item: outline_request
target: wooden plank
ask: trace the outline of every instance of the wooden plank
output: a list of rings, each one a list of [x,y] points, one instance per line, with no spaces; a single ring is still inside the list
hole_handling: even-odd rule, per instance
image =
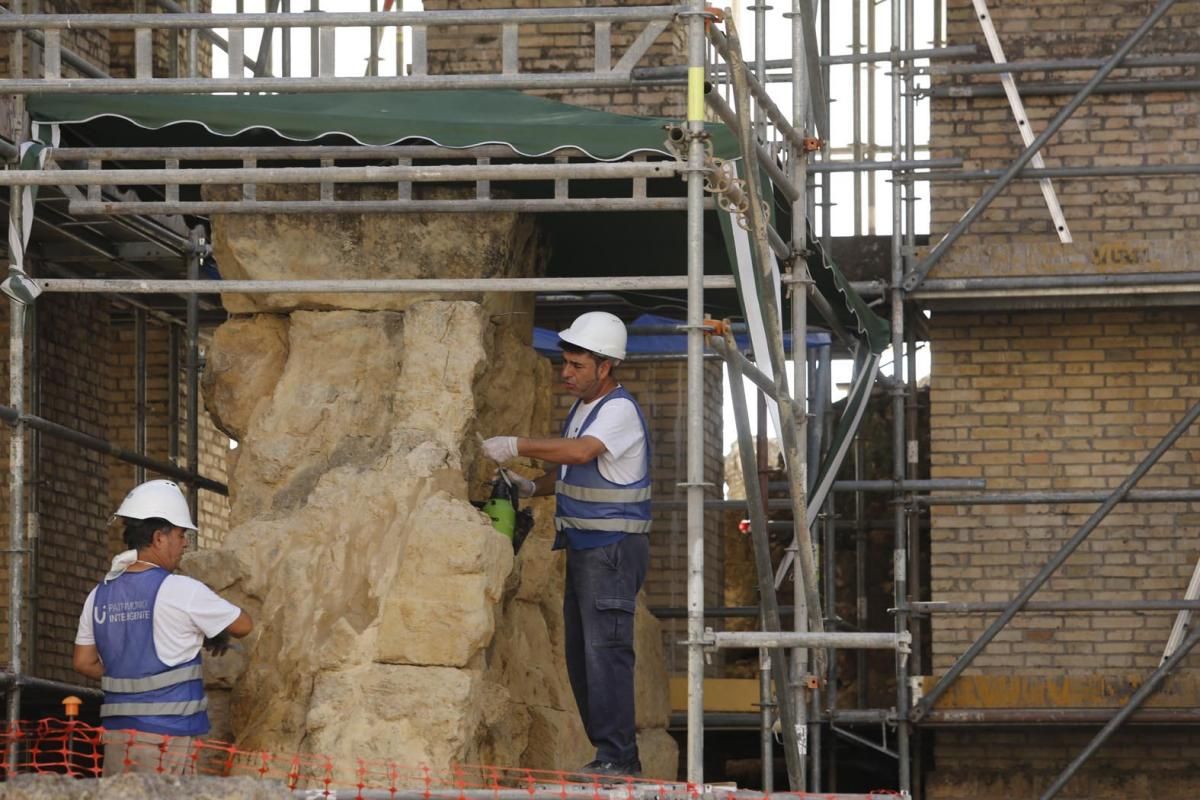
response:
[[[704,682],[704,712],[757,712],[759,699],[759,682],[757,678],[747,679],[727,679],[707,678]],[[683,712],[687,710],[687,676],[670,677],[670,694],[672,711]]]
[[[1103,675],[1026,676],[1010,675],[962,675],[938,701],[936,708],[940,710],[965,709],[1077,708],[1118,708],[1124,704],[1146,677],[1146,674]],[[1200,705],[1200,677],[1178,673],[1168,678],[1159,691],[1143,704],[1149,708],[1191,708]],[[936,676],[924,676],[922,680],[923,690],[931,689],[936,682]]]

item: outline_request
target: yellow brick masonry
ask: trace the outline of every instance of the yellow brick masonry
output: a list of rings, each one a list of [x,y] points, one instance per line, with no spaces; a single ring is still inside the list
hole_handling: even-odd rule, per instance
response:
[[[989,490],[1104,490],[1116,486],[1200,396],[1200,318],[1192,308],[971,314],[934,313],[932,320],[931,453],[932,477],[986,478]],[[951,601],[1006,601],[1021,589],[1100,503],[1072,505],[934,507],[930,551],[931,599]],[[1034,599],[1159,599],[1181,597],[1199,553],[1200,503],[1121,504]],[[1056,677],[1065,674],[1147,675],[1159,661],[1174,614],[1107,613],[1021,614],[976,659],[970,673]],[[1092,733],[1045,728],[1011,730],[937,730],[926,796],[935,800],[981,800],[1037,796],[1084,745]],[[1189,797],[1199,779],[1200,734],[1141,727],[1121,731],[1071,784],[1069,797]],[[1142,481],[1140,488],[1194,488],[1200,484],[1200,429],[1194,426]],[[933,674],[943,673],[993,617],[938,615],[932,621]]]
[[[931,467],[935,478],[985,478],[990,490],[1039,491],[1102,490],[1115,487],[1200,396],[1200,319],[1191,309],[933,315]],[[931,552],[932,591],[936,600],[1006,600],[1012,596],[1086,519],[1098,503],[1071,505],[934,507]],[[1194,533],[1200,522],[1200,504],[1181,503],[1121,505],[1038,595],[1038,599],[1165,598],[1181,595],[1199,552]],[[974,662],[977,670],[1002,674],[1141,670],[1156,665],[1172,621],[1170,615],[1022,615]],[[1200,477],[1200,431],[1191,430],[1140,484],[1140,488],[1195,488]],[[944,670],[986,624],[984,617],[938,617],[934,624],[934,671]]]
[[[953,313],[934,308],[931,324],[931,477],[986,478],[989,491],[1109,490],[1120,482],[1200,396],[1200,317],[1194,307],[1033,311],[1014,308],[993,313]],[[1054,185],[1076,243],[1059,245],[1036,182],[1013,182],[931,272],[931,278],[1196,271],[1200,220],[1200,186],[1191,175],[1142,179],[1098,178],[1054,179]],[[931,516],[930,579],[933,600],[1006,601],[1019,591],[1100,504],[934,507]],[[1149,599],[1181,597],[1199,553],[1200,504],[1121,504],[1034,599]],[[1173,614],[1022,614],[984,650],[969,672],[986,676],[1145,675],[1158,664]],[[1047,166],[1131,165],[1200,162],[1200,92],[1098,94],[1080,108],[1043,151]],[[935,730],[924,795],[935,800],[983,800],[1038,796],[1095,732],[1042,726]],[[1151,7],[1139,0],[1014,0],[987,4],[1010,60],[1109,56]],[[1200,736],[1187,729],[1122,729],[1070,785],[1064,796],[1094,798],[1190,798],[1200,781]],[[1004,168],[1024,149],[1007,103],[1003,97],[936,99],[931,112],[932,157],[963,157],[965,169]],[[1196,52],[1200,2],[1179,2],[1134,53],[1157,55]],[[932,673],[943,673],[994,617],[937,615],[932,621]],[[1200,430],[1193,430],[1143,479],[1142,488],[1194,488],[1200,484]],[[945,233],[989,184],[939,182],[932,185],[931,239]],[[947,23],[949,44],[985,43],[970,0],[949,0]],[[1022,93],[1034,132],[1040,132],[1069,98]],[[1113,80],[1195,77],[1185,69],[1116,70]],[[1088,71],[1018,74],[1019,87],[1043,81],[1084,82]],[[995,85],[990,76],[970,79],[972,84]],[[943,76],[934,85],[963,82]]]
[[[1095,95],[1080,108],[1042,150],[1047,167],[1200,163],[1200,91]],[[1134,179],[1103,177],[1054,179],[1054,186],[1073,235],[1096,242],[1132,238],[1167,239],[1200,237],[1200,186],[1192,175]],[[988,4],[991,15],[1009,60],[1107,56],[1145,17],[1149,7],[1139,0],[1103,2],[1021,0]],[[932,158],[963,157],[965,169],[1005,168],[1024,148],[1005,97],[967,98],[936,98],[931,122]],[[959,264],[973,243],[1057,241],[1038,183],[1015,180],[973,225],[952,254],[934,270],[934,277],[979,273],[977,263]],[[1200,20],[1200,3],[1180,2],[1134,51],[1134,55],[1164,55],[1196,52]],[[931,231],[934,240],[951,227],[989,184],[937,182],[932,187]],[[977,43],[987,52],[970,0],[950,0],[947,24],[951,44]],[[1034,133],[1041,133],[1070,96],[1026,94],[1022,96]],[[1175,68],[1116,70],[1110,80],[1194,78],[1190,70]],[[1090,71],[1018,73],[1018,86],[1046,81],[1083,83]],[[935,87],[962,83],[964,79],[945,76],[934,79]],[[971,85],[996,85],[996,76],[971,78]],[[1195,269],[1178,263],[1164,263],[1155,269]],[[1022,272],[1039,272],[1036,263]],[[1134,266],[1129,271],[1152,271]]]
[[[110,367],[106,384],[106,396],[111,409],[109,436],[114,443],[129,450],[135,450],[135,334],[132,324],[127,321],[113,330],[114,346],[110,353]],[[147,325],[147,456],[163,461],[170,461],[169,434],[170,427],[168,386],[169,334],[165,326],[150,320]],[[222,482],[226,481],[230,444],[228,437],[216,429],[204,408],[201,397],[199,420],[201,474]],[[226,497],[202,490],[199,495],[199,545],[204,548],[218,547],[227,533],[229,508]],[[179,465],[186,467],[187,428],[186,417],[187,402],[185,373],[186,355],[181,331],[179,336],[178,421]],[[135,482],[135,466],[111,459],[107,461],[110,501],[114,509]],[[115,527],[110,538],[110,549],[120,547],[119,530]],[[148,471],[145,478],[150,479],[160,476]]]
[[[518,59],[520,72],[535,73],[592,70],[594,65],[593,25],[555,23],[520,26]],[[433,27],[428,30],[428,58],[430,74],[494,73],[499,71],[501,57],[500,26]],[[573,104],[624,114],[678,118],[684,114],[684,95],[677,87],[669,90],[659,85],[642,88],[551,90],[530,92]],[[425,10],[463,10],[509,8],[605,7],[657,4],[652,0],[584,2],[580,0],[425,0]],[[656,41],[641,63],[656,66],[686,63],[668,28]],[[611,26],[612,64],[617,62],[644,27],[644,23],[622,24]]]

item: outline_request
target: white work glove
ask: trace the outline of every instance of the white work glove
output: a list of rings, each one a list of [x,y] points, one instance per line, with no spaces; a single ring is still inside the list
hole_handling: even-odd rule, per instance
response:
[[[482,446],[483,452],[486,457],[498,463],[503,463],[517,457],[517,436],[499,436],[489,438],[483,441]]]
[[[524,477],[517,473],[503,468],[501,471],[509,483],[517,488],[518,494],[521,498],[530,498],[534,496],[536,489],[536,485],[534,481]]]

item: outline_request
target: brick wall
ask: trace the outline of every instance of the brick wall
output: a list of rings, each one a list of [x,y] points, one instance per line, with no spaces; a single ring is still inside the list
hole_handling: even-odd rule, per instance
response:
[[[933,478],[986,478],[988,490],[1110,490],[1121,482],[1189,408],[1200,400],[1200,318],[1192,308],[961,314],[935,312],[932,319],[931,449]],[[1092,504],[934,506],[931,521],[931,599],[946,601],[1009,601],[1100,505]],[[1199,554],[1200,503],[1122,503],[1039,591],[1034,600],[1181,598]],[[1118,686],[1157,667],[1173,622],[1174,613],[1020,613],[978,657],[967,673],[1000,679],[1031,676],[1049,683],[1063,676],[1112,675]],[[1016,730],[936,730],[927,797],[943,800],[1036,797],[1087,742],[1084,733],[1043,726]],[[1196,784],[1200,737],[1193,731],[1169,734],[1144,728],[1124,732],[1096,756],[1065,796],[1097,798],[1188,798]],[[1146,489],[1194,488],[1200,475],[1200,428],[1194,426],[1137,486]],[[938,615],[932,619],[933,674],[942,674],[995,617]],[[1099,695],[1075,691],[1064,704],[1105,704]],[[995,704],[984,683],[975,704]],[[1200,662],[1195,652],[1183,662],[1184,676]]]
[[[588,24],[521,25],[518,54],[520,73],[591,71],[594,67],[593,25]],[[430,27],[427,36],[429,74],[499,73],[501,53],[499,25],[479,26]],[[566,102],[613,112],[646,116],[681,117],[684,112],[684,92],[678,87],[649,86],[644,88],[550,90],[530,92]],[[425,10],[463,10],[512,8],[601,7],[652,5],[650,0],[584,2],[578,0],[425,0]],[[656,41],[639,64],[659,66],[686,64],[685,54],[675,43],[669,27]],[[644,27],[644,23],[622,23],[611,26],[612,64],[617,62]]]
[[[683,360],[628,361],[618,368],[620,383],[638,400],[651,432],[652,444],[653,496],[656,502],[686,499],[686,490],[676,485],[686,481],[686,364]],[[651,562],[644,590],[645,601],[651,606],[686,607],[687,589],[686,509],[681,507],[664,508],[661,504],[655,508],[651,540]],[[713,484],[708,496],[719,498],[723,482],[722,430],[722,372],[717,364],[709,362],[705,368],[705,435],[709,444],[704,457],[705,480]],[[709,607],[722,603],[723,562],[721,544],[721,513],[716,510],[705,515],[705,602]],[[672,672],[686,672],[686,649],[677,645],[686,635],[686,620],[662,620],[663,638],[667,669]],[[556,397],[555,430],[560,429],[573,398],[561,392]]]
[[[930,275],[934,277],[1007,274],[1068,274],[1074,272],[1137,272],[1196,269],[1194,241],[1200,237],[1200,185],[1192,174],[1146,178],[1107,177],[1055,179],[1053,183],[1076,244],[1065,247],[1059,244],[1037,181],[1013,181]],[[1043,151],[1047,167],[1200,163],[1200,91],[1093,95],[1064,125]],[[1021,0],[988,5],[1008,59],[1106,58],[1145,17],[1153,5],[1141,0],[1103,2]],[[965,169],[1005,168],[1024,148],[1005,97],[935,99],[932,111],[932,158],[962,157]],[[1134,56],[1195,53],[1200,22],[1200,3],[1179,2],[1132,53]],[[990,184],[978,182],[937,182],[932,185],[931,233],[933,242],[949,229]],[[978,43],[982,55],[988,52],[969,0],[950,0],[947,22],[950,44]],[[1021,92],[1034,133],[1040,133],[1071,95],[1039,95],[1029,90]],[[1192,68],[1117,69],[1109,80],[1195,79]],[[1084,83],[1092,72],[1046,72],[1017,74],[1018,87],[1048,81]],[[995,76],[952,77],[935,77],[934,87],[999,85]]]
[[[109,40],[104,31],[73,29],[61,31],[62,47],[75,53],[101,69],[106,69],[109,62],[110,52]],[[41,13],[52,14],[76,14],[90,11],[91,5],[85,0],[41,0]],[[26,75],[42,75],[40,50],[36,44],[26,38],[24,46],[26,55]],[[0,38],[0,74],[9,76],[9,62],[8,57],[11,39],[7,34]],[[63,60],[62,73],[65,77],[83,77]],[[31,3],[25,2],[25,13],[31,13]],[[2,3],[5,8],[9,7],[9,3]]]
[[[1152,308],[1125,297],[1096,308],[1063,309],[1053,298],[1026,303],[1000,298],[983,313],[932,308],[931,453],[933,478],[986,478],[988,491],[1112,490],[1200,397],[1200,316],[1186,298],[1172,298],[1174,308]],[[1200,186],[1191,175],[1132,179],[1094,178],[1053,180],[1075,243],[1060,245],[1036,182],[1013,182],[932,271],[931,277],[1140,273],[1195,270],[1200,227]],[[979,680],[978,696],[959,705],[1037,705],[987,691],[1004,678],[1021,678],[1031,687],[1060,678],[1121,680],[1150,673],[1161,657],[1174,614],[1040,613],[1019,614],[967,670]],[[930,579],[932,600],[1009,601],[1100,505],[1096,503],[933,507],[931,512]],[[1120,504],[1033,599],[1158,599],[1182,596],[1200,551],[1196,543],[1200,504]],[[1047,167],[1200,162],[1200,92],[1096,94],[1076,112],[1044,150]],[[1028,725],[1009,729],[933,729],[925,796],[939,800],[1037,797],[1082,748],[1095,731]],[[1009,58],[1107,57],[1153,6],[1133,0],[1103,2],[1016,0],[988,5]],[[1188,728],[1174,733],[1143,727],[1123,730],[1088,763],[1062,796],[1183,798],[1195,791],[1200,738]],[[1023,148],[1005,98],[935,99],[932,114],[932,157],[963,157],[965,169],[1006,167]],[[1200,3],[1182,1],[1134,52],[1137,56],[1196,52]],[[995,617],[939,615],[932,618],[932,673],[943,673]],[[1200,430],[1191,430],[1145,477],[1138,488],[1192,488],[1200,477]],[[948,229],[989,184],[940,182],[932,185],[932,240]],[[984,43],[969,0],[950,0],[947,24],[950,44]],[[1070,96],[1022,92],[1034,132],[1040,132]],[[1187,70],[1160,68],[1115,72],[1112,79],[1195,78]],[[1018,74],[1018,86],[1045,81],[1085,82],[1091,72]],[[1078,691],[1064,695],[1070,705],[1105,705],[1105,698]],[[935,85],[998,83],[994,77],[935,78]],[[1199,662],[1193,653],[1182,671]]]
[[[62,47],[78,55],[115,78],[134,77],[134,36],[132,31],[117,30],[113,31],[71,29],[62,31]],[[139,0],[40,0],[40,13],[51,14],[110,13],[163,13],[156,3]],[[157,30],[154,34],[154,77],[187,76],[187,32],[174,31],[177,59],[171,57],[171,32]],[[27,75],[42,75],[40,49],[32,42],[26,39]],[[199,75],[211,75],[212,44],[201,38],[198,44]],[[0,41],[0,73],[8,75],[9,40],[7,36]],[[62,69],[64,77],[85,77],[63,60]],[[201,0],[201,11],[206,12],[211,9],[211,0]],[[32,13],[31,3],[27,0],[24,11]]]
[[[1062,770],[1094,736],[1094,729],[1056,728],[1051,730],[955,731],[937,731],[937,765],[959,764],[963,769],[947,776],[940,768],[934,771],[925,797],[941,800],[982,800],[986,798],[1037,798],[1045,791]],[[1187,728],[1138,726],[1121,728],[1057,796],[1067,799],[1112,800],[1147,798],[1178,800],[1194,797],[1198,778],[1197,760],[1200,755],[1200,735]],[[1153,761],[1153,772],[1146,770],[1147,761]]]
[[[1200,319],[1192,309],[933,315],[931,428],[934,478],[985,478],[989,490],[1049,491],[1102,490],[1114,488],[1200,397],[1200,374],[1192,367],[1200,357]],[[1072,505],[934,507],[932,514],[932,589],[934,600],[1008,600],[1089,516],[1099,503]],[[1149,599],[1181,596],[1200,551],[1193,534],[1200,523],[1200,503],[1119,505],[1035,599]],[[1147,670],[1156,666],[1173,619],[1171,614],[1020,615],[975,661],[975,670],[1000,674]],[[1200,427],[1184,435],[1137,486],[1144,489],[1193,488],[1200,476]],[[934,622],[934,671],[944,671],[988,622],[984,617],[937,616]]]
[[[188,53],[188,35],[186,31],[174,31],[158,30],[153,33],[153,77],[185,77],[189,76]],[[107,67],[109,74],[115,78],[133,78],[135,68],[134,32],[130,30],[112,30],[110,38],[111,51]],[[89,5],[89,13],[169,13],[161,10],[156,3],[143,0],[94,0]],[[197,47],[197,75],[206,76],[212,74],[212,43],[200,36]],[[200,0],[198,13],[208,13],[211,9],[211,0]]]
[[[36,649],[25,651],[26,670],[47,678],[73,681],[70,660],[80,604],[108,561],[104,527],[111,512],[104,477],[105,457],[63,440],[42,435],[37,467],[38,481],[27,489],[26,510],[37,511],[36,537],[29,540],[23,625],[26,642],[36,642]],[[108,311],[106,301],[89,296],[51,296],[39,300],[36,323],[42,416],[72,426],[94,436],[104,436],[105,414],[100,372],[94,366],[103,363]],[[8,446],[0,455],[5,478],[0,484],[0,509],[6,540],[9,527]],[[5,589],[0,603],[5,620],[9,614],[8,573],[9,559],[3,559]],[[0,660],[8,664],[8,625],[0,631]],[[34,476],[33,433],[26,456],[27,477]],[[2,337],[7,346],[9,309],[7,300],[0,309],[4,321]],[[8,358],[2,363],[4,404],[8,404]],[[30,392],[34,387],[27,371],[26,386]],[[27,358],[33,358],[31,341]]]
[[[107,401],[111,410],[109,436],[114,443],[129,450],[135,450],[136,396],[136,378],[135,333],[132,321],[127,316],[113,328],[113,347],[109,351],[105,385]],[[168,372],[170,339],[166,326],[150,319],[146,327],[147,406],[146,411],[146,455],[162,461],[170,461],[169,433],[170,429]],[[201,401],[199,419],[200,456],[198,469],[202,475],[222,482],[226,481],[229,438],[215,428]],[[199,494],[198,507],[199,547],[219,547],[228,529],[228,499],[203,489]],[[182,331],[178,334],[179,348],[176,360],[179,368],[178,382],[177,437],[179,453],[176,463],[185,468],[187,443],[186,356]],[[116,508],[125,495],[135,484],[135,466],[111,459],[108,464],[109,497],[112,508]],[[119,526],[114,526],[111,547],[120,548]],[[147,470],[145,480],[161,477]]]

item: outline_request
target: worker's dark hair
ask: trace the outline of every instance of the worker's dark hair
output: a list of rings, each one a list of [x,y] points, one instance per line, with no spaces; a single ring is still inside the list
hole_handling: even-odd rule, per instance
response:
[[[144,549],[152,543],[154,533],[160,530],[170,530],[174,525],[163,518],[135,519],[124,518],[125,525],[123,535],[123,539],[127,548],[138,550]]]
[[[576,354],[585,354],[591,356],[594,361],[598,364],[604,361],[609,361],[615,364],[617,363],[615,359],[578,346],[564,340],[560,339],[558,345],[561,351],[565,353]]]

